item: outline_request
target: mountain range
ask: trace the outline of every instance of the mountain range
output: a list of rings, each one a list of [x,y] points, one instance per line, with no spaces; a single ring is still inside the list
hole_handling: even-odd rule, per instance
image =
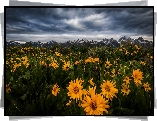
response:
[[[106,39],[106,38],[100,41],[96,41],[92,40],[92,41],[81,39],[82,40],[77,39],[79,40],[70,41],[70,40],[66,42],[62,43],[57,43],[59,42],[53,41],[53,40],[46,43],[41,43],[40,41],[36,42],[31,42],[33,41],[27,42],[23,44],[13,41],[6,41],[6,46],[23,46],[29,44],[27,45],[31,45],[37,47],[49,47],[55,45],[61,45],[65,47],[66,46],[70,46],[75,44],[76,45],[80,46],[87,45],[92,47],[93,46],[98,45],[103,46],[118,47],[125,42],[132,42],[132,44],[135,44],[147,47],[153,47],[153,42],[151,41],[145,40],[141,37],[140,37],[137,39],[133,39],[129,37],[128,38],[124,36],[122,37],[118,40],[112,39],[114,38],[108,39]]]

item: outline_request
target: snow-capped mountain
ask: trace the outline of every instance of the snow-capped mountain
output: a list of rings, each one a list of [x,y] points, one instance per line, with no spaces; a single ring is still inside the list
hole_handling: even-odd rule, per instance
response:
[[[26,42],[25,44],[21,44],[17,42],[13,41],[7,42],[9,41],[6,41],[6,45],[9,46],[16,46],[14,45],[18,46],[23,45],[21,46],[26,45],[30,45],[38,47],[45,47],[55,45],[70,46],[74,44],[79,46],[86,45],[91,46],[91,47],[95,45],[106,46],[114,47],[118,47],[125,42],[133,42],[131,43],[143,46],[152,46],[153,48],[153,42],[151,41],[145,40],[141,37],[140,37],[137,39],[133,39],[129,37],[128,38],[125,36],[122,37],[121,36],[119,40],[112,39],[114,38],[108,39],[107,38],[100,40],[102,41],[98,41],[92,40],[90,41],[86,39],[80,39],[72,41],[69,40],[69,41],[63,43],[59,43],[55,41],[52,40],[46,43],[42,43],[38,41],[39,42],[35,42],[29,41],[31,42]]]

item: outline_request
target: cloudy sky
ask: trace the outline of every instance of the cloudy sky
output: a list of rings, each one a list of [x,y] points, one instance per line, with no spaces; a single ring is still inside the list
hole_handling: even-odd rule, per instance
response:
[[[118,39],[122,36],[130,37],[135,39],[142,36],[145,39],[151,41],[153,40],[153,8],[6,8],[6,40],[11,40],[21,42],[33,41],[36,42],[38,41],[43,42],[47,42],[53,40],[59,42],[64,42],[69,40],[73,41],[79,39],[97,40],[101,40],[104,38],[111,38]]]

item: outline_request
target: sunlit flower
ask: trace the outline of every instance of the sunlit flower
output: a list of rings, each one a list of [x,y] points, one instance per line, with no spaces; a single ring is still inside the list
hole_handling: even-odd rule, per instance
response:
[[[112,82],[107,80],[107,81],[104,80],[103,82],[105,83],[101,84],[101,86],[100,86],[102,91],[101,94],[102,94],[107,98],[111,100],[112,100],[113,97],[116,97],[116,95],[114,94],[118,93],[118,89],[116,89],[116,84],[115,86],[116,82]]]
[[[83,100],[82,99],[83,90],[82,92],[83,87],[82,84],[80,80],[78,80],[78,77],[76,80],[69,82],[69,87],[67,87],[68,91],[67,95],[68,93],[68,97],[69,96],[71,97],[69,98],[76,99],[76,103],[78,99],[79,100]]]
[[[127,76],[126,76],[123,81],[125,81],[126,84],[130,84],[130,78]]]
[[[49,66],[51,66],[55,68],[55,69],[59,67],[59,65],[56,60],[53,60],[52,63],[49,64]]]
[[[109,72],[105,70],[104,71],[104,76],[108,74],[109,74]]]
[[[73,64],[78,65],[79,63],[79,61],[75,61],[75,63]]]
[[[79,101],[78,106],[81,107],[82,105],[81,101]]]
[[[124,83],[122,85],[122,90],[121,88],[122,93],[125,93],[122,95],[128,95],[130,92],[129,85],[128,85]]]
[[[119,76],[121,73],[119,69],[118,72]]]
[[[126,53],[126,55],[130,53],[126,50],[125,55]]]
[[[81,106],[83,107],[85,112],[86,112],[86,115],[103,115],[104,110],[108,115],[107,107],[108,109],[109,107],[108,103],[107,105],[108,101],[109,100],[105,100],[102,95],[98,94],[95,93],[95,88],[90,88],[89,95],[87,95],[83,98]]]
[[[109,62],[111,61],[108,61],[108,57],[105,65],[106,68],[110,68],[109,67],[113,65]]]
[[[89,83],[93,86],[96,84],[93,82],[93,78],[89,80]]]
[[[153,59],[153,56],[150,56],[150,59]]]
[[[60,57],[61,55],[62,57],[62,54],[57,52],[55,52],[56,56]]]
[[[94,58],[92,61],[94,62],[92,63],[99,62],[99,58]]]
[[[121,60],[118,58],[116,58],[116,60]]]
[[[139,84],[142,84],[141,81],[143,78],[142,74],[144,74],[139,70],[141,69],[134,70],[133,68],[133,72],[132,76],[134,79],[134,81],[137,87]]]
[[[71,104],[72,100],[68,100],[70,101],[65,105],[68,106]]]
[[[52,88],[52,94],[55,96],[57,96],[57,93],[59,93],[60,89],[58,85],[56,83]]]
[[[144,62],[140,61],[140,64],[145,65],[146,65],[146,62]]]
[[[69,70],[70,66],[70,61],[66,62],[64,62],[63,69],[64,70],[66,71]]]
[[[150,85],[148,82],[146,83],[144,83],[143,86],[145,90],[146,91],[147,91],[151,90]]]
[[[138,51],[140,49],[137,44],[136,46],[135,44],[135,47]]]
[[[8,83],[6,86],[6,93],[10,93],[8,92],[11,91],[10,86]]]
[[[9,64],[8,60],[7,62],[6,60],[6,64]]]
[[[88,57],[85,61],[85,63],[89,63],[93,61],[93,58],[92,57]]]
[[[115,69],[113,68],[111,72],[113,73],[111,74],[115,74]]]

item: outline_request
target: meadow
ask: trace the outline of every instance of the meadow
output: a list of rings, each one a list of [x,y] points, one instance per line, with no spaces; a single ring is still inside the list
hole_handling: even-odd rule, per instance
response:
[[[133,43],[127,43],[115,48],[100,46],[91,47],[87,46],[76,47],[78,46],[66,47],[56,46],[44,48],[45,47],[34,47],[30,46],[20,47],[16,46],[12,47],[6,47],[6,65],[5,69],[6,73],[5,80],[6,85],[5,94],[5,115],[24,116],[41,115],[39,116],[72,115],[106,115],[121,116],[125,115],[128,116],[137,115],[145,116],[154,115],[154,79],[153,75],[154,71],[153,60],[153,47],[144,47],[132,44]]]

